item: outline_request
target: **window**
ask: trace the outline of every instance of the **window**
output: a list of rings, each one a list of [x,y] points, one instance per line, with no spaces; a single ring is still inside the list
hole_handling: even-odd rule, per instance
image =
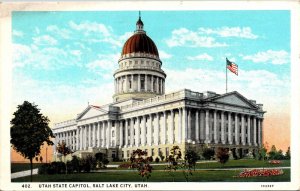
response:
[[[141,90],[144,90],[145,88],[145,79],[142,78],[141,81]]]
[[[154,156],[154,149],[151,149],[151,156]]]
[[[169,155],[169,148],[167,146],[166,151],[166,157],[170,156]]]
[[[148,156],[148,149],[145,149],[145,151],[147,154],[146,155]]]
[[[133,81],[129,80],[129,87],[131,90],[132,86],[132,82]]]
[[[113,129],[112,133],[112,137],[116,136],[115,135],[115,131]]]

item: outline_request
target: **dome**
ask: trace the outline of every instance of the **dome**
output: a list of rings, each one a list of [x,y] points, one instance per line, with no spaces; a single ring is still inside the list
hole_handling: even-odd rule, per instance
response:
[[[136,33],[128,39],[125,43],[122,50],[122,54],[120,55],[123,55],[131,53],[146,53],[154,55],[159,56],[159,54],[156,46],[152,39],[149,37],[144,33]]]

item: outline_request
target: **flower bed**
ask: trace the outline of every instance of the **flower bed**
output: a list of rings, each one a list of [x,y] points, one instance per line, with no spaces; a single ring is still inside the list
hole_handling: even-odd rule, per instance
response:
[[[283,174],[283,170],[281,169],[255,169],[249,170],[245,169],[245,170],[241,172],[238,176],[239,177],[249,177],[266,176],[276,176],[281,175]]]
[[[269,164],[280,164],[282,162],[279,160],[271,160],[270,159]]]

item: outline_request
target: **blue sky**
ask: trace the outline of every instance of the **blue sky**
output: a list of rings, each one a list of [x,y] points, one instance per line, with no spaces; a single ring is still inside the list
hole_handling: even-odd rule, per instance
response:
[[[166,86],[166,92],[174,91],[185,88],[201,92],[209,90],[219,93],[225,93],[225,57],[239,65],[239,77],[228,72],[229,84],[229,91],[238,91],[248,98],[264,104],[268,114],[277,113],[289,110],[290,86],[290,11],[142,11],[142,19],[144,23],[144,29],[157,45],[163,65],[163,70],[167,73]],[[68,117],[73,117],[84,109],[88,102],[97,105],[105,104],[111,102],[114,89],[112,75],[118,66],[117,62],[124,43],[133,33],[138,16],[138,11],[90,11],[86,12],[76,11],[68,11],[56,12],[13,12],[12,21],[12,36],[14,56],[13,61],[13,103],[14,107],[26,100],[36,103],[48,114],[52,122],[58,122]]]

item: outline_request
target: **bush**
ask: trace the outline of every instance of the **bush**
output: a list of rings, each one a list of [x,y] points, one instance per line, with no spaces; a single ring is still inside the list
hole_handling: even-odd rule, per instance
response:
[[[160,162],[158,161],[160,161],[158,157],[156,157],[155,162],[158,163]]]
[[[38,169],[38,174],[48,174],[48,171],[50,167],[50,164],[45,164],[41,165]]]
[[[66,166],[64,162],[52,162],[50,166],[49,173],[49,174],[53,173],[54,174],[64,174],[66,171]]]
[[[214,149],[209,148],[205,148],[203,151],[202,155],[205,159],[206,160],[211,160],[211,159],[215,154],[215,153]]]
[[[228,160],[229,158],[229,150],[225,148],[219,148],[218,147],[216,156],[219,162],[224,165]]]
[[[81,172],[81,167],[80,163],[81,163],[80,159],[76,156],[72,156],[72,158],[71,162],[70,162],[74,173],[74,171],[78,172]]]

